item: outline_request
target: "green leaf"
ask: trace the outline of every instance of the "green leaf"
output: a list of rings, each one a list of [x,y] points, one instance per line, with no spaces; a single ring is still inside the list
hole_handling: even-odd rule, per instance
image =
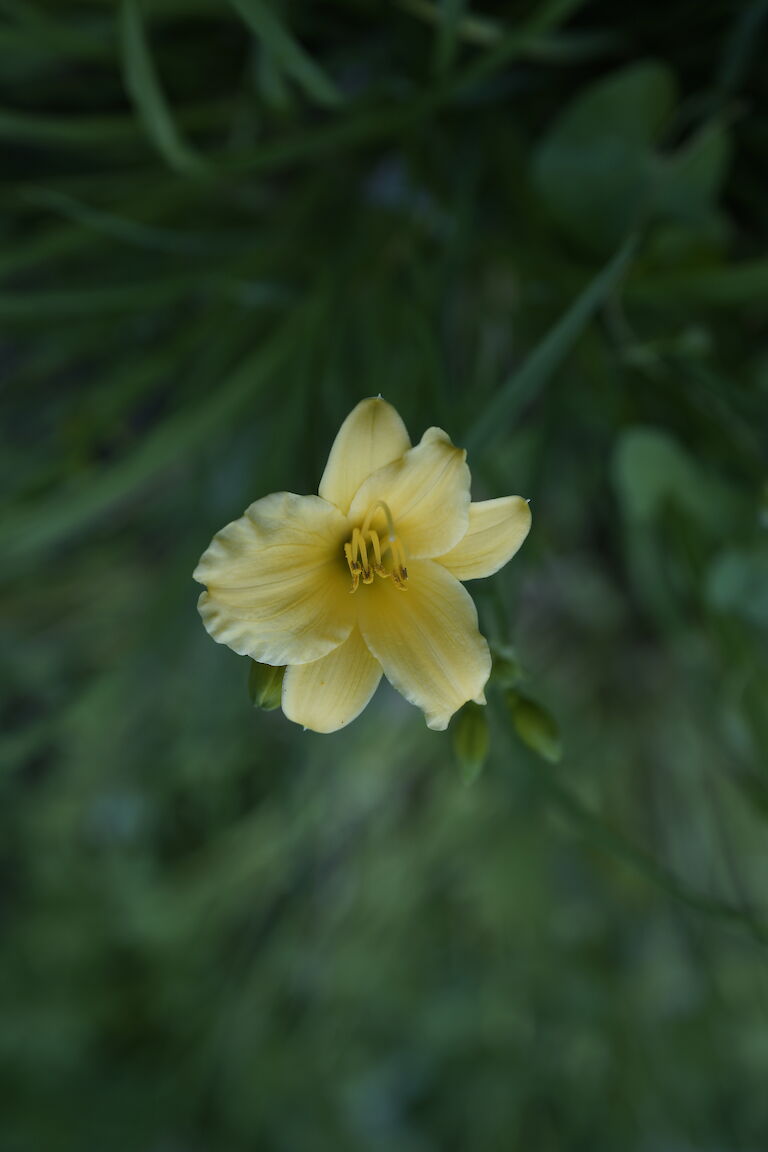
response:
[[[266,664],[251,660],[248,684],[249,696],[254,707],[267,711],[273,711],[280,707],[282,696],[282,687],[285,671],[285,667]]]
[[[319,104],[332,107],[342,103],[341,92],[320,67],[295,39],[269,5],[261,0],[231,0],[232,5],[252,30],[263,46],[279,64],[286,75],[290,76],[305,92]]]
[[[502,385],[485,406],[465,438],[466,447],[477,450],[484,447],[507,430],[520,410],[540,393],[564,360],[593,315],[615,289],[622,277],[634,252],[635,242],[631,237],[619,250],[611,260],[587,286],[534,350],[529,355],[522,367]]]
[[[648,62],[632,66],[599,81],[578,95],[555,122],[534,155],[532,172],[534,185],[557,224],[568,238],[592,253],[604,255],[614,249],[639,221],[650,200],[653,186],[653,148],[671,112],[675,96],[674,80],[665,65]]]
[[[457,54],[463,17],[466,6],[466,0],[441,0],[436,9],[438,17],[436,38],[434,52],[434,62],[435,70],[439,75],[448,72],[453,65]]]
[[[121,0],[121,43],[123,72],[126,89],[136,108],[154,145],[172,169],[182,172],[200,171],[204,166],[203,162],[183,140],[173,118],[158,79],[150,53],[137,0]]]
[[[37,144],[52,144],[58,147],[73,146],[93,147],[120,146],[124,147],[137,137],[138,130],[133,117],[126,115],[66,115],[50,116],[2,110],[0,114],[0,139],[16,140]]]
[[[282,112],[291,106],[293,93],[287,82],[285,74],[278,60],[270,50],[262,46],[257,63],[256,75],[260,93],[269,107]]]
[[[654,175],[653,206],[655,214],[687,220],[697,220],[705,217],[715,209],[730,161],[731,145],[729,133],[721,122],[716,121],[703,126],[695,136],[673,154],[658,159]]]
[[[645,275],[634,280],[627,292],[629,298],[640,303],[664,304],[742,308],[746,305],[765,315],[768,310],[768,260],[753,259],[712,268],[706,267],[692,271],[673,272],[665,270],[663,275]]]
[[[110,211],[104,211],[53,189],[43,188],[32,188],[24,195],[25,202],[59,214],[83,228],[74,235],[80,236],[81,243],[88,243],[89,231],[138,247],[167,252],[191,252],[202,248],[205,238],[189,232],[156,226]]]
[[[717,556],[708,572],[705,586],[707,601],[716,610],[738,616],[752,624],[768,626],[768,546],[764,545],[753,550],[729,550]]]
[[[537,702],[514,691],[507,692],[506,700],[516,732],[521,740],[542,758],[551,763],[557,763],[562,757],[562,744],[558,726],[553,716]]]
[[[617,445],[613,462],[614,482],[625,513],[630,520],[647,521],[654,517],[665,501],[670,500],[704,522],[711,520],[715,510],[710,486],[684,450],[669,433],[650,427],[632,427],[623,433]]]
[[[764,776],[755,771],[748,769],[741,769],[734,772],[727,774],[727,778],[738,788],[744,799],[764,819],[768,819],[768,782]]]
[[[145,436],[127,457],[94,470],[29,506],[17,506],[13,516],[6,517],[0,529],[0,548],[7,563],[29,563],[42,551],[79,530],[134,493],[165,469],[200,449],[220,427],[228,425],[267,388],[295,350],[298,327],[303,315],[298,312],[274,331],[271,339],[252,350],[227,374],[224,368],[232,346],[240,342],[242,321],[234,315],[231,333],[219,325],[216,343],[209,339],[212,360],[209,365],[201,357],[201,374],[222,377],[217,389],[211,389],[206,397],[175,413]]]
[[[750,905],[738,905],[726,900],[704,894],[689,888],[648,853],[630,840],[621,829],[613,827],[581,802],[571,791],[564,787],[548,769],[542,769],[536,775],[537,783],[548,793],[553,805],[560,809],[573,823],[574,827],[580,827],[590,846],[630,866],[649,883],[696,911],[723,922],[746,927],[754,939],[764,946],[768,943],[768,925],[756,916]]]

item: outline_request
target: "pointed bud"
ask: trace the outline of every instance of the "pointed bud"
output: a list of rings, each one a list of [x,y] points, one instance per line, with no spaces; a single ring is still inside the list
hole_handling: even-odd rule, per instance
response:
[[[511,690],[506,695],[506,700],[516,732],[521,740],[542,758],[552,763],[558,762],[562,755],[562,745],[558,726],[551,714],[535,701]]]
[[[250,698],[254,707],[269,711],[279,708],[281,704],[282,686],[285,668],[262,663],[252,660],[249,675],[248,689]]]
[[[492,666],[491,681],[500,687],[511,688],[518,684],[523,678],[523,670],[512,647],[508,645],[492,649]]]
[[[758,504],[758,520],[761,527],[768,530],[768,480],[763,485]]]
[[[460,710],[452,729],[454,751],[461,769],[465,783],[469,784],[475,781],[483,769],[489,750],[489,732],[486,708],[470,701]]]

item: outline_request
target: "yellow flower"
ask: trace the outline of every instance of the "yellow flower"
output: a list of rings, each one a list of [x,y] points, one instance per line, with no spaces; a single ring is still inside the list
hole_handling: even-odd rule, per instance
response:
[[[319,733],[338,730],[357,717],[372,697],[382,674],[409,700],[424,711],[429,728],[444,730],[452,714],[470,699],[482,704],[491,666],[488,644],[478,630],[475,604],[460,582],[491,575],[509,560],[525,539],[532,520],[527,502],[516,496],[470,504],[470,475],[463,450],[456,448],[442,429],[429,428],[415,448],[397,411],[380,398],[363,399],[345,420],[333,445],[316,497],[277,492],[259,500],[215,536],[192,575],[207,588],[198,604],[205,628],[216,641],[265,664],[286,665],[281,707],[288,718]]]

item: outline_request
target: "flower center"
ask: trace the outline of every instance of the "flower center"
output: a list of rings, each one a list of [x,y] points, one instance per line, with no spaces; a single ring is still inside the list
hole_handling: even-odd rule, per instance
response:
[[[405,551],[396,533],[391,511],[385,502],[377,501],[369,509],[361,528],[354,528],[351,540],[344,544],[344,551],[352,577],[352,593],[356,592],[361,577],[364,584],[373,584],[375,574],[385,579],[391,576],[396,587],[401,590],[407,590],[407,569],[405,565]],[[386,522],[386,529],[380,532],[370,527],[378,511],[382,511]]]

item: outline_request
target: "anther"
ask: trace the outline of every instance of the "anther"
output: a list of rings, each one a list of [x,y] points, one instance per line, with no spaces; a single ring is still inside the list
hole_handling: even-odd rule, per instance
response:
[[[385,579],[391,576],[395,585],[402,590],[406,589],[408,576],[405,564],[405,553],[396,533],[391,511],[385,502],[377,501],[369,509],[361,528],[354,528],[351,541],[344,544],[344,552],[352,578],[351,592],[356,592],[361,578],[364,584],[373,584],[375,574]],[[387,535],[380,537],[379,532],[370,526],[378,510],[383,511],[387,527]],[[391,558],[391,570],[386,569],[381,555],[389,550]]]

